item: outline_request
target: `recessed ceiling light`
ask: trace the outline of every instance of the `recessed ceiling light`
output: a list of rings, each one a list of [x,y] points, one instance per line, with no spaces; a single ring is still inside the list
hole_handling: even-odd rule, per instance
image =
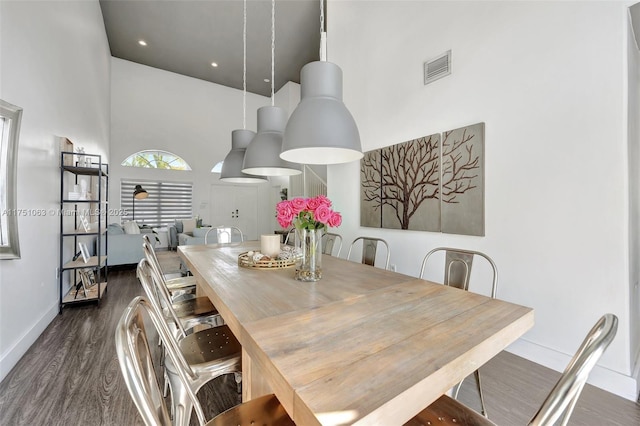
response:
[[[216,62],[212,62],[211,65],[211,66],[215,68],[216,67],[218,67],[218,64]]]
[[[139,45],[143,46],[147,46],[147,42],[143,40],[139,40],[138,43]]]
[[[267,78],[266,77],[263,81],[267,83],[271,82],[269,81],[271,80]]]

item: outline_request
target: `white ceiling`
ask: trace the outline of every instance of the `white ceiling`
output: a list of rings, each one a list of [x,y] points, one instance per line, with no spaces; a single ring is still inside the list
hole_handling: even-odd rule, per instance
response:
[[[243,0],[100,0],[107,35],[112,56],[157,68],[239,89],[243,86],[242,74],[243,66]],[[288,81],[299,82],[299,71],[307,63],[319,58],[320,0],[277,0],[275,7],[276,36],[275,45],[275,91]],[[271,83],[264,82],[265,77],[271,79],[271,0],[248,0],[247,5],[247,91],[270,97]],[[141,38],[149,44],[144,47],[137,43]],[[220,65],[215,69],[210,62],[216,62]]]

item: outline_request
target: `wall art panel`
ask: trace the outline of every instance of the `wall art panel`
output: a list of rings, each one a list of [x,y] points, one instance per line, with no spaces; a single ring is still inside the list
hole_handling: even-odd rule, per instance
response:
[[[382,228],[405,229],[428,231],[440,231],[440,208],[438,200],[439,180],[439,145],[440,135],[437,134],[382,148]]]
[[[447,233],[481,236],[485,236],[484,219],[484,122],[442,133],[442,232]]]
[[[361,204],[360,215],[360,220],[361,226],[367,227],[380,228],[382,224],[381,198],[382,192],[381,163],[381,150],[373,150],[365,153],[361,161],[361,181],[360,200]]]

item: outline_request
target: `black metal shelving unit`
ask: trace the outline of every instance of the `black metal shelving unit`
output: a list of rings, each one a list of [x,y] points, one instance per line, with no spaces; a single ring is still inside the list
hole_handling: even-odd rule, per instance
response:
[[[109,182],[108,173],[108,164],[102,162],[102,155],[92,154],[81,154],[63,151],[61,155],[60,178],[60,209],[58,213],[60,217],[60,242],[58,278],[59,282],[59,313],[67,305],[96,302],[99,306],[100,301],[107,289],[108,269],[106,252],[108,245],[108,239],[106,231],[109,216],[108,205]],[[69,189],[65,183],[66,174],[75,175],[74,182],[77,186],[80,176],[97,177],[97,198],[87,200],[71,199],[67,196]],[[95,255],[88,258],[86,263],[82,256],[73,260],[75,253],[79,251],[78,246],[80,240],[91,241],[85,237],[95,237]],[[80,229],[81,221],[78,214],[83,207],[88,209],[89,218],[93,214],[98,215],[95,225],[97,229],[84,230]],[[95,284],[89,287],[78,277],[78,270],[92,270],[95,280]],[[81,155],[92,160],[90,166],[78,164],[74,159]],[[73,254],[65,253],[65,240],[73,238]],[[64,278],[67,271],[73,275],[69,278],[70,287],[66,286]],[[73,230],[69,230],[71,223],[65,223],[65,218],[73,216]],[[102,239],[104,239],[104,253],[101,252],[103,248]]]

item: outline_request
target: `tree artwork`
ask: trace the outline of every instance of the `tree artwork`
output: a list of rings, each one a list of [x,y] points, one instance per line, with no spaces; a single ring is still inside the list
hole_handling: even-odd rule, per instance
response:
[[[484,122],[475,125],[442,133],[442,144],[439,133],[366,153],[361,162],[361,226],[432,231],[478,235],[484,235],[483,164]]]
[[[373,203],[374,210],[380,210],[387,209],[393,216],[390,226],[385,226],[383,217],[383,227],[398,227],[402,229],[409,229],[411,219],[426,200],[438,197],[439,187],[439,135],[432,135],[400,144],[390,146],[379,151],[379,155],[363,159],[362,170],[364,177],[362,184],[365,200]]]

